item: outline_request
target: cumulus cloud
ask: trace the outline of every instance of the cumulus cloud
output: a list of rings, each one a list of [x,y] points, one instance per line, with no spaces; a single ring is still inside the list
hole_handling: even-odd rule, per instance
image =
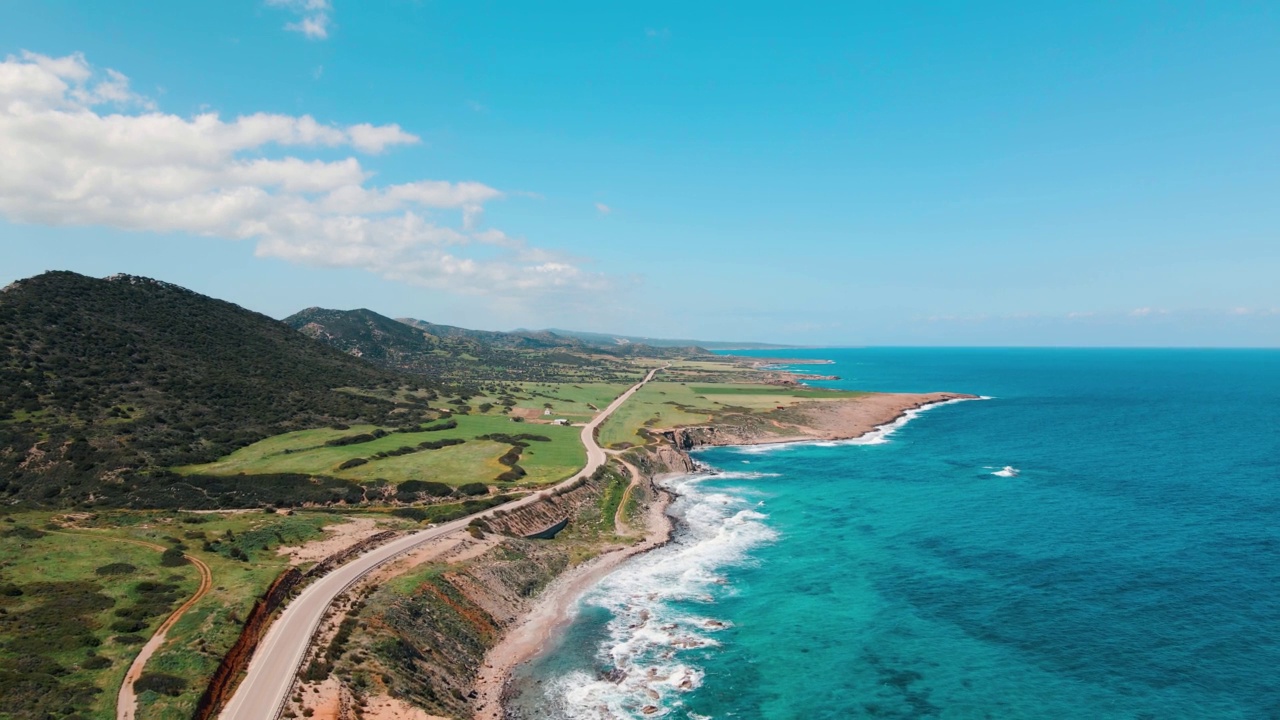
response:
[[[285,30],[301,33],[309,39],[318,40],[328,39],[331,17],[332,6],[330,0],[267,0],[267,4],[271,6],[285,8],[298,16],[298,20],[285,25]]]
[[[57,58],[25,53],[0,61],[0,216],[18,222],[47,225],[96,225],[142,231],[184,233],[257,242],[256,255],[315,265],[360,268],[403,282],[471,294],[518,295],[551,289],[600,287],[602,278],[581,268],[579,261],[559,257],[482,224],[484,204],[503,197],[503,192],[477,181],[454,182],[425,179],[397,184],[373,185],[373,175],[356,156],[324,160],[299,156],[306,151],[321,149],[371,155],[420,141],[396,124],[339,126],[322,123],[311,117],[260,113],[225,119],[214,112],[185,117],[159,112],[150,101],[134,93],[126,76],[114,71],[97,72],[80,54]]]

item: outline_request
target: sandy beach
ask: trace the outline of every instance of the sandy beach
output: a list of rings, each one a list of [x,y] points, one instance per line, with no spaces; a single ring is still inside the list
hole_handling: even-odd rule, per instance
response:
[[[502,720],[504,694],[513,670],[518,666],[536,657],[554,642],[555,635],[571,621],[573,609],[581,596],[625,560],[668,543],[674,527],[666,512],[673,496],[656,485],[661,478],[654,479],[658,496],[649,504],[645,519],[646,533],[643,542],[609,551],[562,574],[539,597],[524,619],[510,630],[488,653],[477,677],[474,689],[478,696],[475,718],[486,720]]]

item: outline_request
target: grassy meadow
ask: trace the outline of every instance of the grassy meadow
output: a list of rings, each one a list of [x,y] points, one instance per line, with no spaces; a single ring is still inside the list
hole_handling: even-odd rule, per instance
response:
[[[707,384],[693,382],[655,381],[645,386],[604,423],[599,434],[601,445],[644,444],[644,438],[638,434],[642,428],[665,428],[708,423],[718,416],[729,413],[744,413],[761,414],[792,408],[800,403],[856,397],[859,393],[813,388],[739,383]]]
[[[532,441],[524,450],[518,463],[529,473],[516,485],[538,485],[559,481],[572,475],[585,464],[585,450],[580,443],[580,428],[530,423],[515,423],[503,415],[456,415],[448,420],[457,422],[457,427],[429,432],[391,432],[380,438],[349,445],[331,446],[324,443],[335,439],[373,433],[375,426],[353,426],[344,430],[325,428],[288,433],[261,440],[212,463],[175,468],[178,473],[214,475],[297,473],[332,476],[362,483],[380,479],[396,484],[409,480],[434,481],[456,486],[475,482],[488,483],[508,468],[497,461],[512,446],[476,437],[497,433],[513,435],[532,434],[549,438],[549,442]],[[383,457],[376,455],[418,446],[421,442],[460,439],[462,444]],[[342,465],[360,457],[369,462],[345,469]]]

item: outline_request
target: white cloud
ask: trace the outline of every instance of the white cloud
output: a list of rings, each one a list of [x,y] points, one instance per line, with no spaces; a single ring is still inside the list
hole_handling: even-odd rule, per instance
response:
[[[612,208],[605,204],[600,202],[597,202],[594,204],[597,211],[602,215],[607,215],[612,212]]]
[[[286,30],[301,33],[310,39],[319,40],[327,39],[332,22],[331,17],[332,5],[330,0],[266,0],[268,5],[284,8],[300,16],[298,20],[285,25]]]
[[[376,186],[357,156],[323,160],[297,156],[298,151],[323,148],[373,154],[420,140],[397,125],[326,125],[311,117],[258,113],[227,120],[210,111],[187,118],[161,112],[130,89],[128,78],[115,71],[96,72],[79,54],[58,59],[27,53],[0,61],[0,216],[16,222],[50,225],[95,225],[154,232],[172,232],[257,241],[257,255],[316,265],[359,268],[396,280],[463,293],[525,296],[538,291],[601,286],[602,277],[579,268],[579,263],[536,248],[493,228],[482,228],[484,205],[505,195],[481,182],[427,180]]]
[[[1141,307],[1130,311],[1129,315],[1136,318],[1142,318],[1165,315],[1169,314],[1169,310],[1147,307]]]

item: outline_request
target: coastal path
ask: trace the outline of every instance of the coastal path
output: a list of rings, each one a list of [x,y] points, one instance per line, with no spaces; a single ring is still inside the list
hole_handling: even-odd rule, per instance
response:
[[[541,493],[531,494],[501,506],[407,535],[375,548],[316,580],[287,605],[254,652],[245,677],[220,715],[225,720],[275,720],[288,697],[296,675],[326,611],[337,597],[366,575],[387,562],[428,542],[454,532],[463,531],[472,519],[491,515],[498,509],[511,510],[537,502]],[[582,428],[581,439],[587,451],[587,465],[578,473],[554,487],[566,488],[581,478],[588,477],[607,462],[608,456],[595,440],[595,432],[602,423],[663,368],[653,368],[640,382],[628,389]]]
[[[627,504],[633,492],[641,480],[641,474],[635,466],[619,457],[618,462],[623,465],[629,474],[631,479],[615,511],[614,520],[616,535],[623,536],[633,534],[625,518]]]

